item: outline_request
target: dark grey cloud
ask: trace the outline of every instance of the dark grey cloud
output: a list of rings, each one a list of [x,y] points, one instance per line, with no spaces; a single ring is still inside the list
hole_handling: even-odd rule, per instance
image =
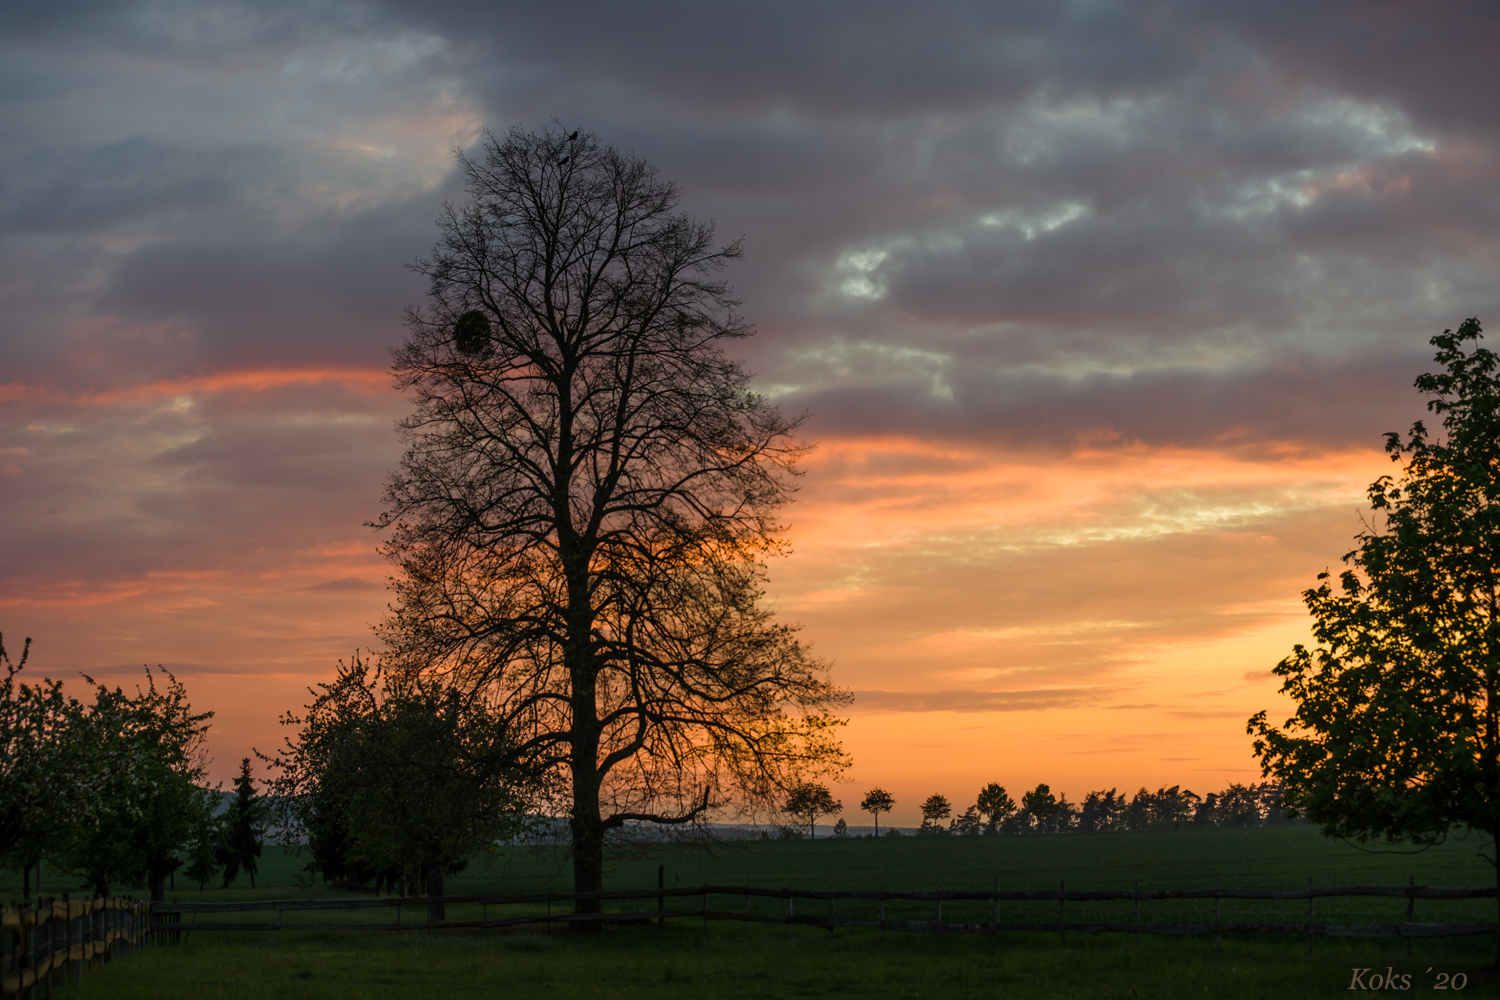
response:
[[[1500,46],[1500,11],[1491,4],[1469,0],[1450,4],[1428,0],[1347,0],[1309,5],[1280,0],[1251,4],[1220,0],[1212,4],[1180,3],[1173,6],[1172,17],[1187,22],[1201,18],[1204,24],[1235,35],[1273,59],[1279,71],[1289,77],[1374,100],[1392,102],[1427,123],[1463,132],[1491,130],[1500,110],[1500,93],[1495,86],[1495,55]]]
[[[12,131],[0,199],[13,268],[8,360],[35,372],[71,355],[106,356],[120,329],[60,334],[47,326],[61,314],[83,327],[94,315],[173,331],[176,365],[339,358],[365,364],[396,336],[399,307],[422,293],[396,269],[428,245],[436,203],[456,188],[396,181],[331,134],[346,119],[368,132],[386,104],[397,116],[466,99],[487,124],[540,123],[553,114],[645,155],[683,183],[686,207],[748,237],[749,258],[733,277],[762,333],[750,361],[769,383],[806,364],[806,351],[837,344],[935,352],[998,380],[955,399],[964,408],[1007,394],[1003,372],[1037,365],[1140,379],[1143,396],[1180,359],[1212,381],[1233,368],[1320,359],[1405,350],[1434,324],[1494,308],[1496,153],[1485,132],[1430,114],[1432,82],[1406,69],[1378,87],[1366,82],[1351,37],[1388,52],[1410,12],[1336,5],[1299,20],[1222,8],[1108,2],[758,5],[469,4],[187,5],[148,2],[83,14],[18,5],[9,12],[19,97],[0,102]],[[57,136],[58,111],[92,122],[102,54],[116,59],[116,84],[138,87],[141,99],[107,129]],[[1439,38],[1467,52],[1487,36],[1473,9],[1423,18],[1419,60],[1432,61]],[[82,83],[42,57],[51,52],[66,66],[94,56]],[[1215,347],[1237,338],[1259,341],[1258,359]],[[1322,44],[1337,56],[1325,71],[1304,54]],[[61,256],[80,262],[71,282],[56,277]],[[898,380],[885,393],[912,395]]]
[[[540,124],[552,115],[647,157],[683,185],[683,207],[747,238],[748,260],[731,275],[762,335],[745,348],[763,386],[789,409],[811,411],[810,434],[902,433],[1065,446],[1082,435],[1161,444],[1327,448],[1372,442],[1421,413],[1409,382],[1424,366],[1426,338],[1468,315],[1497,311],[1500,146],[1492,137],[1494,19],[1481,8],[1332,4],[1317,9],[1103,2],[704,5],[657,4],[11,4],[0,10],[0,369],[0,381],[103,387],[228,368],[323,365],[378,368],[401,333],[400,310],[424,290],[401,265],[428,249],[439,202],[461,196],[448,148],[479,125]],[[158,524],[243,510],[195,489],[298,490],[329,497],[391,457],[381,429],[299,431],[262,412],[249,423],[227,413],[142,459],[177,488],[137,496],[135,514]],[[39,512],[58,482],[103,502],[85,476],[65,473],[8,491],[7,505]],[[71,462],[67,435],[40,444],[17,426],[6,439]]]
[[[780,401],[785,411],[810,413],[807,432],[814,440],[820,435],[899,434],[980,442],[1020,449],[1066,450],[1084,441],[1230,449],[1249,457],[1262,448],[1305,448],[1309,453],[1353,447],[1380,447],[1385,431],[1405,432],[1414,420],[1426,418],[1425,399],[1411,386],[1417,375],[1432,366],[1424,350],[1367,358],[1351,361],[1304,356],[1295,363],[1200,372],[1187,365],[1140,374],[1096,374],[1070,379],[1059,374],[992,371],[967,366],[962,360],[917,366],[911,358],[886,359],[891,366],[907,364],[901,379],[878,372],[865,386],[834,386],[791,393]]]
[[[392,4],[393,17],[415,18],[450,37],[460,37],[544,76],[556,91],[583,75],[617,82],[664,105],[723,113],[789,106],[831,116],[940,108],[957,110],[1018,96],[1046,83],[1088,87],[1113,93],[1168,83],[1192,61],[1174,25],[1154,21],[1132,4],[1024,2],[999,5],[965,1],[924,4],[835,2],[808,4],[703,5],[671,0],[622,8],[604,3],[498,5],[467,2],[427,4],[419,11]]]

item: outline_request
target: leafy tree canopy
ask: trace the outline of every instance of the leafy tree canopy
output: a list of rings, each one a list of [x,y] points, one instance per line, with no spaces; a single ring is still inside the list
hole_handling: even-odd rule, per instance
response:
[[[483,700],[431,679],[409,674],[392,675],[356,656],[317,695],[301,717],[288,714],[282,722],[299,730],[275,756],[261,756],[278,775],[271,783],[285,828],[304,839],[313,859],[312,868],[328,881],[385,882],[430,888],[438,896],[444,876],[517,829],[534,786],[517,766],[515,749],[494,710]]]
[[[1443,435],[1434,438],[1419,420],[1407,436],[1387,434],[1386,450],[1402,472],[1380,477],[1367,490],[1373,515],[1336,582],[1327,571],[1303,597],[1313,619],[1314,647],[1299,645],[1274,669],[1297,710],[1281,727],[1271,725],[1261,711],[1247,725],[1264,772],[1285,784],[1285,804],[1323,825],[1327,834],[1364,841],[1379,837],[1422,845],[1440,842],[1455,825],[1500,832],[1500,475],[1500,385],[1495,354],[1482,347],[1479,320],[1471,319],[1432,340],[1442,372],[1421,375],[1415,387],[1431,397],[1426,408],[1442,420]]]
[[[809,836],[815,837],[815,821],[818,816],[837,814],[842,811],[842,803],[834,799],[826,786],[819,783],[803,783],[794,787],[789,794],[784,807],[784,811],[805,821],[809,828]]]
[[[988,834],[995,834],[1009,815],[1015,811],[1016,805],[1003,786],[991,781],[980,791],[976,805],[977,809],[986,819],[985,829]]]

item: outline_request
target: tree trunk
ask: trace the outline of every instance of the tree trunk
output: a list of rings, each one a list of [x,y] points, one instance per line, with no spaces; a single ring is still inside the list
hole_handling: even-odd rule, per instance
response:
[[[164,901],[167,872],[152,868],[148,874],[148,881],[150,898],[153,902]]]
[[[32,863],[28,861],[23,868],[23,889],[22,898],[27,899],[30,895],[31,873],[33,867]],[[40,887],[40,873],[38,870],[38,890]]]
[[[575,881],[574,893],[597,893],[602,891],[604,827],[598,805],[597,791],[580,795],[576,777],[574,813],[570,820]],[[575,901],[575,914],[602,914],[602,901],[595,898]],[[603,932],[602,922],[591,920],[574,921],[572,929],[576,933],[590,933]]]
[[[564,559],[569,578],[569,648],[565,651],[570,678],[571,738],[571,778],[573,790],[573,807],[570,821],[576,893],[597,893],[602,891],[604,827],[599,801],[602,776],[599,770],[600,728],[597,705],[596,674],[592,646],[592,611],[589,601],[586,555],[575,551],[571,559]],[[602,914],[602,900],[575,900],[575,914]],[[575,933],[602,933],[603,922],[591,920],[574,921],[572,929]]]

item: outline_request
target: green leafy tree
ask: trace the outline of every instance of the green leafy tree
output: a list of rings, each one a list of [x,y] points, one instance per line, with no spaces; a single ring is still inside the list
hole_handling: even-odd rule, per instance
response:
[[[805,821],[811,838],[815,838],[816,834],[815,825],[817,817],[836,814],[842,811],[842,803],[834,799],[826,786],[818,783],[803,783],[794,787],[789,793],[783,808],[786,813]]]
[[[270,787],[280,807],[279,821],[294,836],[305,840],[313,858],[313,869],[327,880],[400,882],[413,890],[441,897],[446,876],[517,829],[536,784],[517,764],[517,752],[493,707],[431,678],[389,673],[354,656],[307,706],[304,716],[287,715],[282,722],[299,730],[274,757],[263,757],[277,774]]]
[[[1314,647],[1299,645],[1274,668],[1297,711],[1280,728],[1269,723],[1263,710],[1247,723],[1264,773],[1283,783],[1285,807],[1305,814],[1332,836],[1436,844],[1457,826],[1500,835],[1500,382],[1497,355],[1480,345],[1481,327],[1475,318],[1432,339],[1441,372],[1424,374],[1415,381],[1431,413],[1441,418],[1443,434],[1435,439],[1420,420],[1405,438],[1388,433],[1385,450],[1402,468],[1398,476],[1381,476],[1367,491],[1373,515],[1336,582],[1326,571],[1303,597],[1313,620]]]
[[[977,809],[985,818],[985,833],[991,835],[999,833],[1002,824],[1016,809],[1016,804],[1004,787],[992,781],[980,791],[976,805]]]
[[[243,758],[240,772],[235,781],[236,798],[230,806],[223,827],[219,858],[223,876],[223,888],[230,886],[242,870],[248,875],[253,890],[263,845],[263,804],[255,794],[249,758]]]
[[[860,806],[861,810],[871,813],[874,818],[875,826],[875,837],[880,835],[878,822],[879,814],[883,812],[889,812],[893,807],[896,801],[890,793],[883,789],[878,787],[868,792],[864,797]]]
[[[19,662],[11,660],[0,634],[0,664],[6,668],[0,683],[0,858],[23,872],[23,895],[29,895],[31,872],[38,871],[43,856],[70,837],[75,829],[93,823],[99,807],[97,789],[90,770],[91,744],[81,734],[82,707],[76,700],[64,697],[61,682],[45,678],[38,684],[25,684],[17,678],[29,658],[31,639],[26,639]]]
[[[161,671],[166,683],[158,687],[156,674],[146,668],[147,685],[133,695],[97,684],[94,701],[82,714],[79,733],[90,748],[89,772],[101,799],[95,823],[76,829],[64,849],[68,869],[90,881],[100,895],[108,895],[119,878],[147,884],[152,900],[164,899],[166,880],[182,863],[178,854],[194,841],[210,818],[218,794],[202,786],[208,762],[203,748],[212,712],[193,713],[185,688],[169,671]]]
[[[944,796],[940,794],[934,794],[926,799],[919,807],[923,818],[922,822],[919,828],[919,833],[926,835],[933,835],[946,833],[946,829],[941,825],[941,820],[947,819],[951,815],[952,809],[950,801]]]

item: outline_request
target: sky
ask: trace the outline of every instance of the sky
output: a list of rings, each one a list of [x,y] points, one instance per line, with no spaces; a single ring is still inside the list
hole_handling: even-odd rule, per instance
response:
[[[1500,323],[1500,13],[1486,3],[1039,2],[467,3],[459,2],[0,2],[0,631],[11,650],[33,637],[31,673],[133,684],[145,664],[168,666],[213,719],[214,778],[282,738],[278,719],[372,636],[389,600],[373,520],[401,450],[392,425],[411,409],[387,373],[405,306],[423,301],[425,284],[405,266],[431,249],[441,204],[464,197],[453,155],[489,130],[560,123],[645,158],[682,188],[682,207],[746,248],[728,275],[757,334],[741,351],[758,390],[793,415],[813,445],[788,522],[793,554],[771,565],[767,598],[855,694],[844,739],[854,767],[835,790],[853,824],[862,792],[879,784],[899,800],[890,822],[916,823],[919,800],[940,792],[962,809],[989,780],[1019,793],[1043,781],[1078,802],[1089,790],[1179,784],[1200,794],[1260,778],[1244,723],[1257,710],[1289,714],[1270,669],[1309,633],[1299,594],[1354,545],[1370,481],[1393,470],[1381,444],[1424,412],[1412,380],[1431,367],[1430,337],[1472,315]]]

